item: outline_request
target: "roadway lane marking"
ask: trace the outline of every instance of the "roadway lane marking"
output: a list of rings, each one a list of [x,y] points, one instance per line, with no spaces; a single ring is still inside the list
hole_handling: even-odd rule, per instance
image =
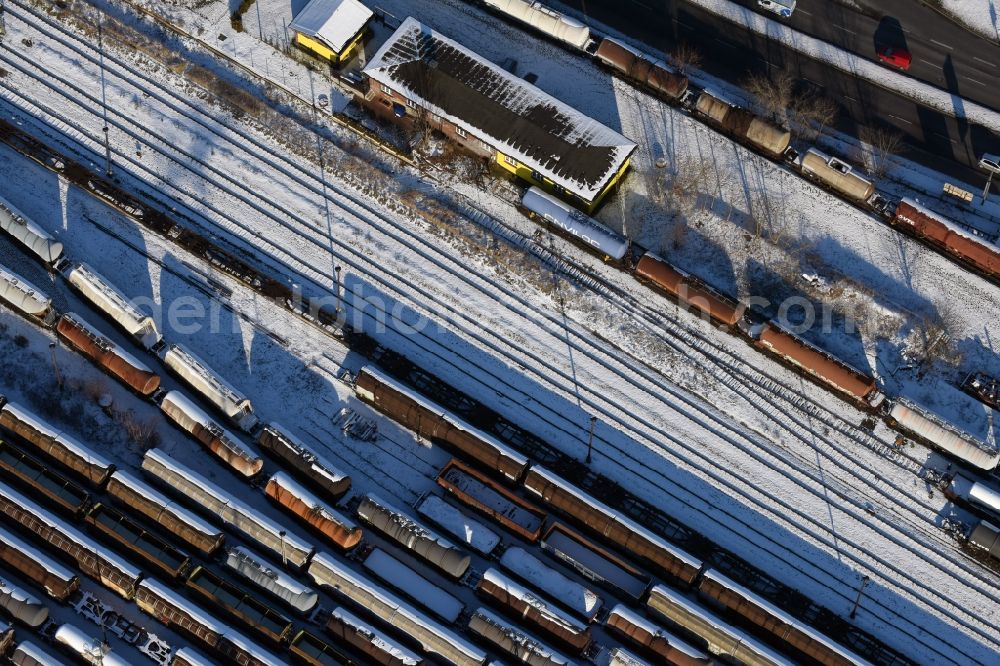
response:
[[[989,65],[993,67],[997,67],[996,63],[978,58],[980,57],[973,56],[973,59],[981,63],[983,63]]]
[[[932,132],[932,135],[948,140],[950,143],[957,144],[956,140],[947,135],[942,134],[938,132]]]
[[[810,16],[812,16],[813,15],[809,12],[803,9],[798,9],[798,13]]]
[[[969,77],[964,77],[969,81],[985,87],[987,85],[973,78]]]
[[[918,58],[918,60],[932,66],[936,67],[937,65],[934,63],[922,58]]]
[[[839,25],[837,24],[832,24],[835,28],[839,28],[839,29],[852,34],[856,34],[854,31],[847,28]]]
[[[892,114],[888,114],[890,118],[895,118],[895,119],[906,123],[911,125],[914,124],[910,121],[906,119]]]
[[[954,50],[955,49],[951,46],[946,44],[932,38],[928,41],[930,41],[941,46],[946,48],[950,50]]]
[[[844,96],[844,97],[849,100],[853,102],[859,102],[856,99],[847,95]]]

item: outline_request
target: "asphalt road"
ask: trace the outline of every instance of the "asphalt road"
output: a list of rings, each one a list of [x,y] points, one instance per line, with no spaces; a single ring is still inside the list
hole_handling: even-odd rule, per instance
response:
[[[984,128],[939,111],[927,108],[900,94],[798,53],[782,44],[733,24],[699,7],[680,0],[561,0],[565,5],[574,7],[621,32],[645,42],[655,49],[670,52],[681,42],[696,46],[704,58],[700,67],[710,74],[737,84],[745,80],[748,74],[784,69],[793,74],[802,86],[813,87],[837,102],[840,107],[836,128],[857,137],[860,125],[885,124],[899,131],[905,138],[903,155],[980,190],[985,185],[986,175],[976,167],[982,152],[1000,154],[1000,138]],[[808,10],[814,4],[830,5],[833,12],[841,5],[830,0],[799,0],[800,7]],[[916,3],[912,0],[889,0],[888,4]],[[1000,95],[1000,77],[994,77],[996,94]],[[959,94],[964,94],[964,84],[957,80]],[[950,22],[935,13],[937,23]],[[814,21],[830,21],[816,14]],[[742,0],[755,6],[754,0]],[[956,106],[963,102],[956,97]]]

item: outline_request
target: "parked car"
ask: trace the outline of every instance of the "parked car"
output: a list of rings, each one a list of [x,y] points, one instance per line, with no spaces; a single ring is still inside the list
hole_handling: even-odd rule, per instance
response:
[[[903,48],[882,45],[877,48],[877,58],[883,63],[904,71],[908,70],[911,64],[912,57],[909,51]]]

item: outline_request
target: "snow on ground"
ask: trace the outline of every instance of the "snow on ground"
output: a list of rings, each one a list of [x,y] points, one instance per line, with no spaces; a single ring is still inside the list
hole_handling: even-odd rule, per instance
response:
[[[353,255],[348,299],[356,309],[361,283],[374,285],[397,315],[380,335],[469,392],[487,400],[565,450],[582,455],[589,412],[602,416],[595,438],[595,467],[832,607],[846,613],[861,571],[873,576],[858,622],[904,650],[950,640],[962,659],[988,662],[997,645],[985,628],[995,625],[996,603],[982,587],[995,585],[995,577],[966,562],[934,524],[950,508],[939,495],[923,501],[926,490],[916,477],[833,433],[815,432],[811,442],[771,417],[759,399],[707,379],[706,368],[687,353],[666,349],[656,333],[598,297],[561,285],[567,308],[561,313],[554,295],[538,292],[539,281],[518,280],[512,293],[505,273],[464,246],[430,248],[366,212],[336,210],[335,239],[364,249],[373,261]],[[914,255],[918,246],[770,164],[756,159],[683,115],[614,82],[615,96],[592,94],[607,89],[609,77],[568,54],[521,35],[518,57],[542,74],[538,83],[554,94],[580,106],[633,132],[644,128],[677,155],[695,160],[710,154],[721,171],[744,172],[746,182],[726,182],[707,193],[722,202],[700,211],[729,210],[684,231],[689,239],[711,223],[728,243],[679,243],[678,263],[719,258],[748,233],[735,212],[747,209],[749,183],[767,182],[771,192],[791,196],[784,209],[804,212],[784,234],[807,232],[819,224],[834,250],[834,265],[854,276],[860,257],[873,257],[861,285],[888,295],[878,305],[895,312],[898,300],[923,304],[933,297],[955,302],[959,327],[978,334],[982,312],[996,305],[997,291],[930,251],[920,255],[919,271],[898,260],[896,253]],[[231,220],[253,220],[255,242],[309,282],[329,284],[330,252],[307,238],[320,232],[304,222],[323,214],[315,194],[239,147],[243,139],[226,140],[175,116],[175,112],[108,73],[111,108],[128,108],[136,125],[160,132],[176,147],[197,147],[222,173],[239,173],[247,188],[286,211],[279,218],[273,208],[219,190],[219,173],[189,172],[157,154],[170,151],[149,135],[140,163],[183,186],[177,200],[233,235],[244,235]],[[254,399],[262,416],[331,431],[342,400],[323,397],[330,370],[329,343],[265,316],[271,304],[236,290],[237,308],[257,324],[243,327],[243,319],[220,313],[223,324],[241,323],[238,340],[168,325],[168,336],[185,343]],[[21,188],[7,196],[100,270],[161,303],[175,302],[179,288],[164,284],[164,271],[144,261],[131,267],[102,247],[111,242],[87,221],[103,209],[83,195],[63,191],[45,174],[25,182],[22,164],[13,158],[5,178]],[[417,491],[400,488],[393,467],[432,471],[444,458],[405,447],[332,452],[348,467],[361,466],[374,488],[384,483],[409,503]],[[634,193],[621,204],[643,233],[666,233],[640,218],[671,220],[641,188],[655,191],[648,149],[637,161]],[[47,68],[90,86],[96,77],[95,66],[41,35],[32,35],[47,50],[31,52]],[[794,386],[802,381],[726,335],[699,326],[715,343]],[[494,31],[512,29],[472,13],[459,28],[476,47],[501,48]],[[36,99],[99,127],[92,111],[52,90]],[[448,311],[452,321],[428,335],[401,335],[393,328],[419,314],[439,322]],[[619,352],[607,353],[589,330],[647,360],[658,376],[635,374],[641,367]],[[470,189],[477,203],[531,232],[506,203]],[[800,391],[859,422],[861,416],[811,385],[800,384]],[[118,231],[169,258],[170,247],[126,224]],[[121,154],[134,152],[134,144],[115,129],[113,145]],[[35,92],[22,73],[12,73],[3,84]],[[742,267],[766,251],[760,242],[733,264]],[[942,663],[957,657],[927,652],[925,660]],[[283,378],[298,390],[285,394],[275,390]],[[163,259],[180,272],[189,271],[183,260]],[[299,353],[268,345],[280,338]],[[300,358],[325,379],[312,380]],[[304,388],[310,400],[287,401]],[[608,278],[625,285],[627,280],[607,269]],[[568,245],[555,240],[558,250],[577,255]],[[875,482],[857,469],[878,470]],[[917,449],[918,465],[928,460],[928,453]],[[939,456],[930,454],[930,465],[942,466]],[[554,321],[574,322],[568,332]],[[389,440],[405,441],[398,428]],[[8,15],[8,31],[20,29]],[[869,504],[875,515],[857,510]]]
[[[957,21],[991,40],[1000,41],[1000,20],[998,20],[998,9],[996,0],[941,0],[940,6]]]

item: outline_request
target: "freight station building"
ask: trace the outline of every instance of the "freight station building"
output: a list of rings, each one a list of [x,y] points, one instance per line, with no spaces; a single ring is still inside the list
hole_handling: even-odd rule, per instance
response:
[[[583,114],[409,16],[378,51],[363,71],[368,83],[364,104],[375,113],[411,127],[419,120],[436,129],[471,152],[494,160],[500,167],[590,212],[595,208],[625,173],[636,144],[603,124]]]

